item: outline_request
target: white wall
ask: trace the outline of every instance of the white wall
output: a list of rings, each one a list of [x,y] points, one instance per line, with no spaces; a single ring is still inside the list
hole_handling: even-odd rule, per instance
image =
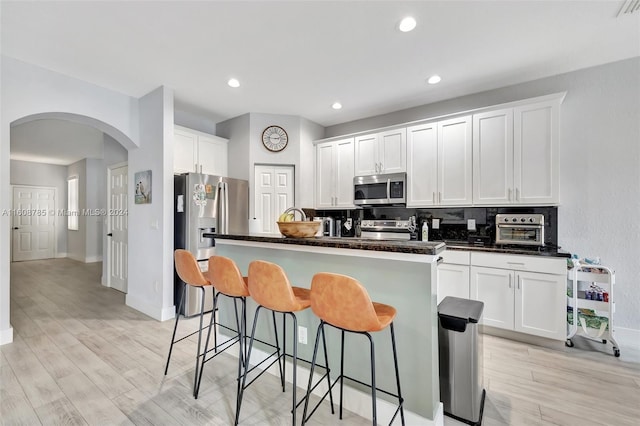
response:
[[[249,113],[216,124],[218,136],[228,139],[228,171],[229,177],[240,179],[249,180],[252,166],[249,162],[250,150],[250,115]]]
[[[86,158],[86,181],[85,194],[86,200],[85,205],[88,210],[95,211],[103,207],[105,194],[104,180],[102,176],[104,168],[104,163],[102,159],[94,159]],[[84,262],[88,263],[102,261],[102,224],[103,218],[101,215],[89,214],[83,215],[85,222],[85,253]]]
[[[12,201],[10,186],[10,126],[38,117],[43,118],[57,118],[91,125],[113,137],[129,149],[138,145],[138,100],[113,91],[4,56],[0,56],[0,109],[3,113],[0,117],[0,209],[10,209]],[[9,216],[0,217],[0,344],[11,342],[13,338],[13,331],[10,324],[10,272],[9,268],[10,256],[10,229]]]
[[[330,137],[424,118],[558,92],[567,91],[567,95],[561,107],[560,168],[561,202],[558,211],[559,218],[558,241],[564,249],[584,257],[600,257],[602,263],[615,269],[617,284],[615,290],[616,309],[615,320],[619,340],[640,346],[640,228],[638,220],[640,216],[640,57],[459,98],[326,128],[326,137]]]
[[[67,252],[67,257],[81,262],[85,262],[86,256],[87,227],[86,216],[80,214],[78,217],[78,230],[67,230],[67,239],[68,243]],[[87,186],[87,160],[84,159],[72,164],[67,167],[67,179],[74,176],[78,178],[78,204],[79,212],[87,208],[87,200],[86,196]],[[65,209],[69,209],[67,203],[65,202]]]
[[[314,169],[314,148],[312,142],[324,136],[324,128],[318,124],[298,116],[254,113],[250,113],[217,124],[218,135],[229,139],[228,150],[228,166],[231,177],[248,180],[250,187],[250,215],[255,215],[254,202],[254,164],[294,165],[295,170],[295,203],[297,207],[313,207],[314,203],[313,195]],[[262,133],[267,126],[278,125],[286,130],[289,140],[288,146],[282,151],[277,153],[267,150],[262,143]]]
[[[175,309],[173,302],[173,169],[173,92],[162,86],[140,99],[140,147],[129,151],[129,188],[134,188],[134,173],[151,169],[152,175],[152,203],[134,205],[134,191],[129,191],[129,220],[128,261],[129,267],[127,304],[157,319],[168,319],[174,317]]]
[[[10,163],[10,181],[12,185],[21,185],[51,187],[56,188],[56,194],[55,207],[56,211],[66,208],[67,201],[67,168],[66,166],[11,160]],[[58,257],[65,257],[67,252],[67,244],[66,217],[57,215],[54,219],[56,231],[56,252]]]

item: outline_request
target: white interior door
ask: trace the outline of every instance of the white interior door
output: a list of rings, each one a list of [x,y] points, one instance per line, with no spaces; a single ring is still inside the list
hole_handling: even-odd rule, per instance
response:
[[[254,206],[254,217],[261,220],[263,233],[279,233],[276,223],[278,216],[288,208],[294,206],[294,166],[255,165],[254,178],[255,183]]]
[[[12,261],[19,261],[55,258],[55,189],[43,187],[13,186],[13,192]]]
[[[108,286],[123,292],[127,293],[128,262],[127,264],[128,248],[128,205],[127,201],[128,185],[128,166],[125,165],[108,169],[108,192],[107,225],[108,251]]]

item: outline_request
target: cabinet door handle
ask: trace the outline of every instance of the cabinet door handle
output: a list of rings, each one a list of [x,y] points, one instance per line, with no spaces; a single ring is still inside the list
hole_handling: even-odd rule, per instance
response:
[[[200,173],[202,173],[202,165],[200,165]]]
[[[196,162],[194,165],[194,172],[197,173],[198,173],[198,165]]]
[[[519,188],[516,188],[515,191],[516,197],[516,201],[520,201],[520,199]]]
[[[509,275],[509,288],[512,288],[512,277],[513,276]]]
[[[438,204],[442,204],[442,193],[440,192],[438,192]]]
[[[436,199],[435,192],[433,192],[432,195],[432,199],[434,206],[436,203]]]
[[[525,265],[525,263],[523,262],[507,262],[507,264],[514,265]]]
[[[520,290],[520,278],[518,275],[517,280],[517,289]]]
[[[384,170],[383,165],[383,163],[380,163],[380,172],[382,172]]]
[[[512,190],[510,187],[508,190],[508,201],[511,201],[512,195]]]

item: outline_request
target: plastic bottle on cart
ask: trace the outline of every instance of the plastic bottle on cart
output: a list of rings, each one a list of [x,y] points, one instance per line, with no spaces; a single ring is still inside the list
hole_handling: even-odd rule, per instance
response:
[[[423,222],[421,233],[422,235],[422,241],[428,241],[428,234],[429,230],[428,225],[426,221]]]

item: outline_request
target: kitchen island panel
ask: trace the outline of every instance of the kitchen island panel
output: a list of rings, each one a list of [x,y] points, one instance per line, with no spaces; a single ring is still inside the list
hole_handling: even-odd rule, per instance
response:
[[[365,286],[372,300],[394,306],[398,312],[395,325],[402,389],[406,409],[426,419],[434,420],[439,406],[439,390],[437,337],[436,280],[436,256],[422,255],[404,255],[412,260],[404,261],[399,258],[388,259],[362,256],[361,250],[340,249],[333,253],[316,253],[309,251],[297,250],[297,245],[283,244],[276,249],[273,244],[243,241],[239,246],[235,240],[218,239],[216,243],[216,254],[233,258],[243,274],[247,274],[249,262],[259,259],[273,262],[283,267],[293,285],[309,288],[314,274],[320,272],[331,272],[345,274],[357,279]],[[363,336],[348,333],[345,346],[345,366],[346,374],[368,383],[370,379],[368,340]],[[372,334],[376,347],[376,379],[379,388],[392,392],[396,390],[389,329]],[[310,309],[297,314],[299,326],[307,327],[308,343],[298,345],[299,358],[311,360],[316,332],[319,321]],[[329,349],[329,361],[335,378],[339,370],[340,332],[327,326],[327,341]],[[264,312],[260,314],[260,325],[257,334],[261,339],[273,340],[273,322]],[[227,325],[231,323],[233,308],[230,301],[221,298],[221,322]],[[247,304],[249,333],[256,305],[250,299]],[[390,397],[378,392],[378,397],[393,401]],[[288,321],[287,332],[290,340],[292,329]],[[413,256],[423,258],[422,262],[417,261]],[[354,383],[346,382],[350,386],[358,388]],[[281,328],[281,318],[277,325]]]

